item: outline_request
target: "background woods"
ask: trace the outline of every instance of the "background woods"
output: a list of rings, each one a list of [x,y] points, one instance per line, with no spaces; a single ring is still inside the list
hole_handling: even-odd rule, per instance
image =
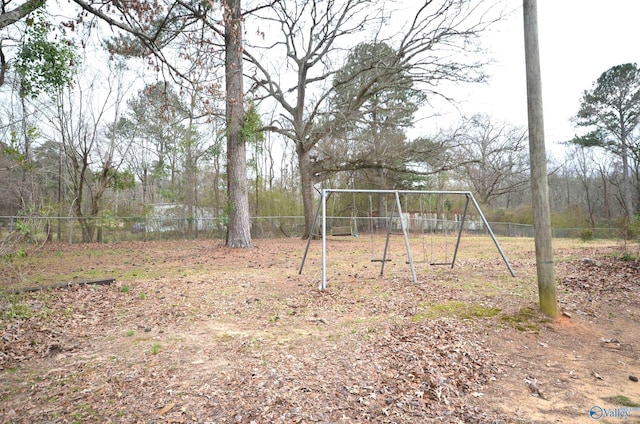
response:
[[[113,224],[142,232],[166,230],[152,220],[160,215],[181,219],[180,232],[195,236],[206,228],[224,235],[230,247],[251,247],[253,234],[259,234],[254,217],[305,216],[302,232],[281,227],[280,234],[309,236],[319,188],[428,189],[472,190],[491,220],[527,224],[532,223],[526,129],[483,111],[443,122],[437,119],[442,101],[456,104],[455,86],[471,87],[486,82],[486,66],[492,59],[483,46],[484,35],[505,16],[504,3],[452,0],[429,2],[397,10],[385,1],[358,0],[293,2],[263,1],[184,2],[180,1],[118,3],[78,0],[63,8],[50,2],[4,2],[0,21],[0,146],[0,212],[5,228],[16,229],[9,216],[76,218],[84,242],[101,241],[102,230]],[[613,64],[584,94],[575,113],[576,137],[550,155],[549,176],[553,226],[579,228],[617,227],[631,234],[640,202],[640,158],[637,127],[640,92],[636,64]],[[49,228],[32,228],[55,238],[55,227],[48,222]],[[343,198],[337,210],[348,210],[353,202]],[[370,208],[380,214],[384,205],[375,203]]]

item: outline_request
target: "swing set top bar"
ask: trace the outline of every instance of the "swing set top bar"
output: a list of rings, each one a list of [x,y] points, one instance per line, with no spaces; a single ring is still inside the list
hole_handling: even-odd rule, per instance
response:
[[[347,193],[351,193],[394,194],[396,193],[401,194],[440,194],[463,195],[467,195],[473,197],[473,194],[469,191],[465,191],[427,190],[389,190],[367,189],[323,189],[322,192],[327,194],[332,193],[341,193],[339,192]]]

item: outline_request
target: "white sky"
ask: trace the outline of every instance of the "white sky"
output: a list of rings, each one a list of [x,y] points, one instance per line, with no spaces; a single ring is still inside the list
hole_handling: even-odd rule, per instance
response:
[[[577,133],[569,119],[576,114],[583,91],[592,87],[593,82],[604,72],[615,65],[632,62],[640,64],[640,23],[640,0],[538,0],[538,15],[546,143],[548,150],[561,151],[554,143],[571,139]],[[482,40],[483,45],[496,63],[485,69],[491,78],[487,86],[470,86],[447,88],[445,94],[453,96],[459,103],[459,110],[449,107],[449,111],[435,121],[435,125],[445,127],[459,122],[459,112],[469,115],[481,112],[494,118],[526,127],[527,121],[522,0],[504,0],[514,10],[507,19],[497,24]],[[418,128],[422,125],[432,127],[434,121],[430,119],[417,124],[419,135],[433,134],[437,128]],[[439,104],[439,108],[448,106]]]
[[[640,27],[638,20],[640,9],[640,0],[538,0],[538,29],[542,78],[545,136],[547,149],[556,150],[555,142],[570,140],[576,132],[569,119],[576,114],[583,91],[589,89],[600,75],[613,66],[625,63],[640,63]],[[526,127],[527,115],[522,0],[509,0],[517,9],[508,19],[498,24],[493,33],[483,40],[483,46],[491,52],[496,64],[486,69],[492,78],[487,86],[462,90],[461,109],[467,115],[479,112]]]

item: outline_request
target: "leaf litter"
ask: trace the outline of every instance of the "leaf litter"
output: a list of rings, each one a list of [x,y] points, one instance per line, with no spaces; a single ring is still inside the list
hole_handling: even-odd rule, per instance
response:
[[[4,299],[1,304],[0,369],[1,388],[0,422],[228,423],[353,422],[406,423],[440,422],[459,423],[543,422],[550,417],[549,407],[533,403],[553,399],[561,406],[567,382],[544,372],[554,372],[584,385],[585,378],[601,375],[594,384],[616,384],[599,362],[591,362],[582,368],[558,359],[576,346],[573,337],[583,337],[585,333],[569,334],[560,324],[548,324],[537,336],[517,331],[497,319],[467,319],[448,314],[424,320],[418,313],[426,302],[434,304],[456,301],[497,305],[505,314],[530,304],[519,296],[475,292],[460,286],[479,270],[493,279],[502,263],[469,260],[456,271],[435,271],[415,285],[404,272],[391,270],[384,279],[362,270],[354,272],[352,262],[339,266],[328,290],[319,293],[315,275],[297,275],[301,242],[288,240],[250,251],[234,251],[201,242],[181,243],[179,256],[174,245],[136,245],[136,262],[143,268],[154,262],[168,268],[160,277],[126,280],[130,292],[121,291],[123,282],[110,286],[78,286]],[[591,321],[594,297],[611,312],[616,302],[638,322],[638,268],[602,254],[597,267],[577,259],[558,264],[561,307]],[[634,366],[638,360],[637,337],[615,336],[621,349],[602,348],[606,328],[594,334],[594,345]],[[581,412],[582,405],[566,406],[555,414],[565,419]],[[512,410],[506,395],[519,397],[521,405]],[[118,270],[117,258],[103,266]],[[519,266],[525,277],[535,271]],[[586,391],[583,400],[593,396]]]

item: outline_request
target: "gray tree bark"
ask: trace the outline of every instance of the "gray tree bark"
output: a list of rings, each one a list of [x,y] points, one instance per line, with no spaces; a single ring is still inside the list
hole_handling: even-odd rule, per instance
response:
[[[552,238],[548,187],[544,133],[542,94],[537,23],[537,0],[523,0],[525,48],[529,136],[529,143],[531,171],[532,198],[534,217],[534,226],[537,274],[540,306],[542,312],[554,318],[558,316],[557,298],[552,243]]]
[[[241,0],[224,0],[225,46],[225,74],[227,99],[226,101],[227,137],[227,177],[229,221],[227,230],[226,245],[232,248],[248,248],[253,247],[251,238],[248,193],[247,169],[246,160],[246,145],[241,136],[241,129],[244,117],[243,76],[242,18],[241,9]]]
[[[28,0],[9,11],[5,12],[0,15],[0,29],[7,27],[14,24],[22,19],[35,10],[39,8],[44,5],[45,1],[43,0]]]

